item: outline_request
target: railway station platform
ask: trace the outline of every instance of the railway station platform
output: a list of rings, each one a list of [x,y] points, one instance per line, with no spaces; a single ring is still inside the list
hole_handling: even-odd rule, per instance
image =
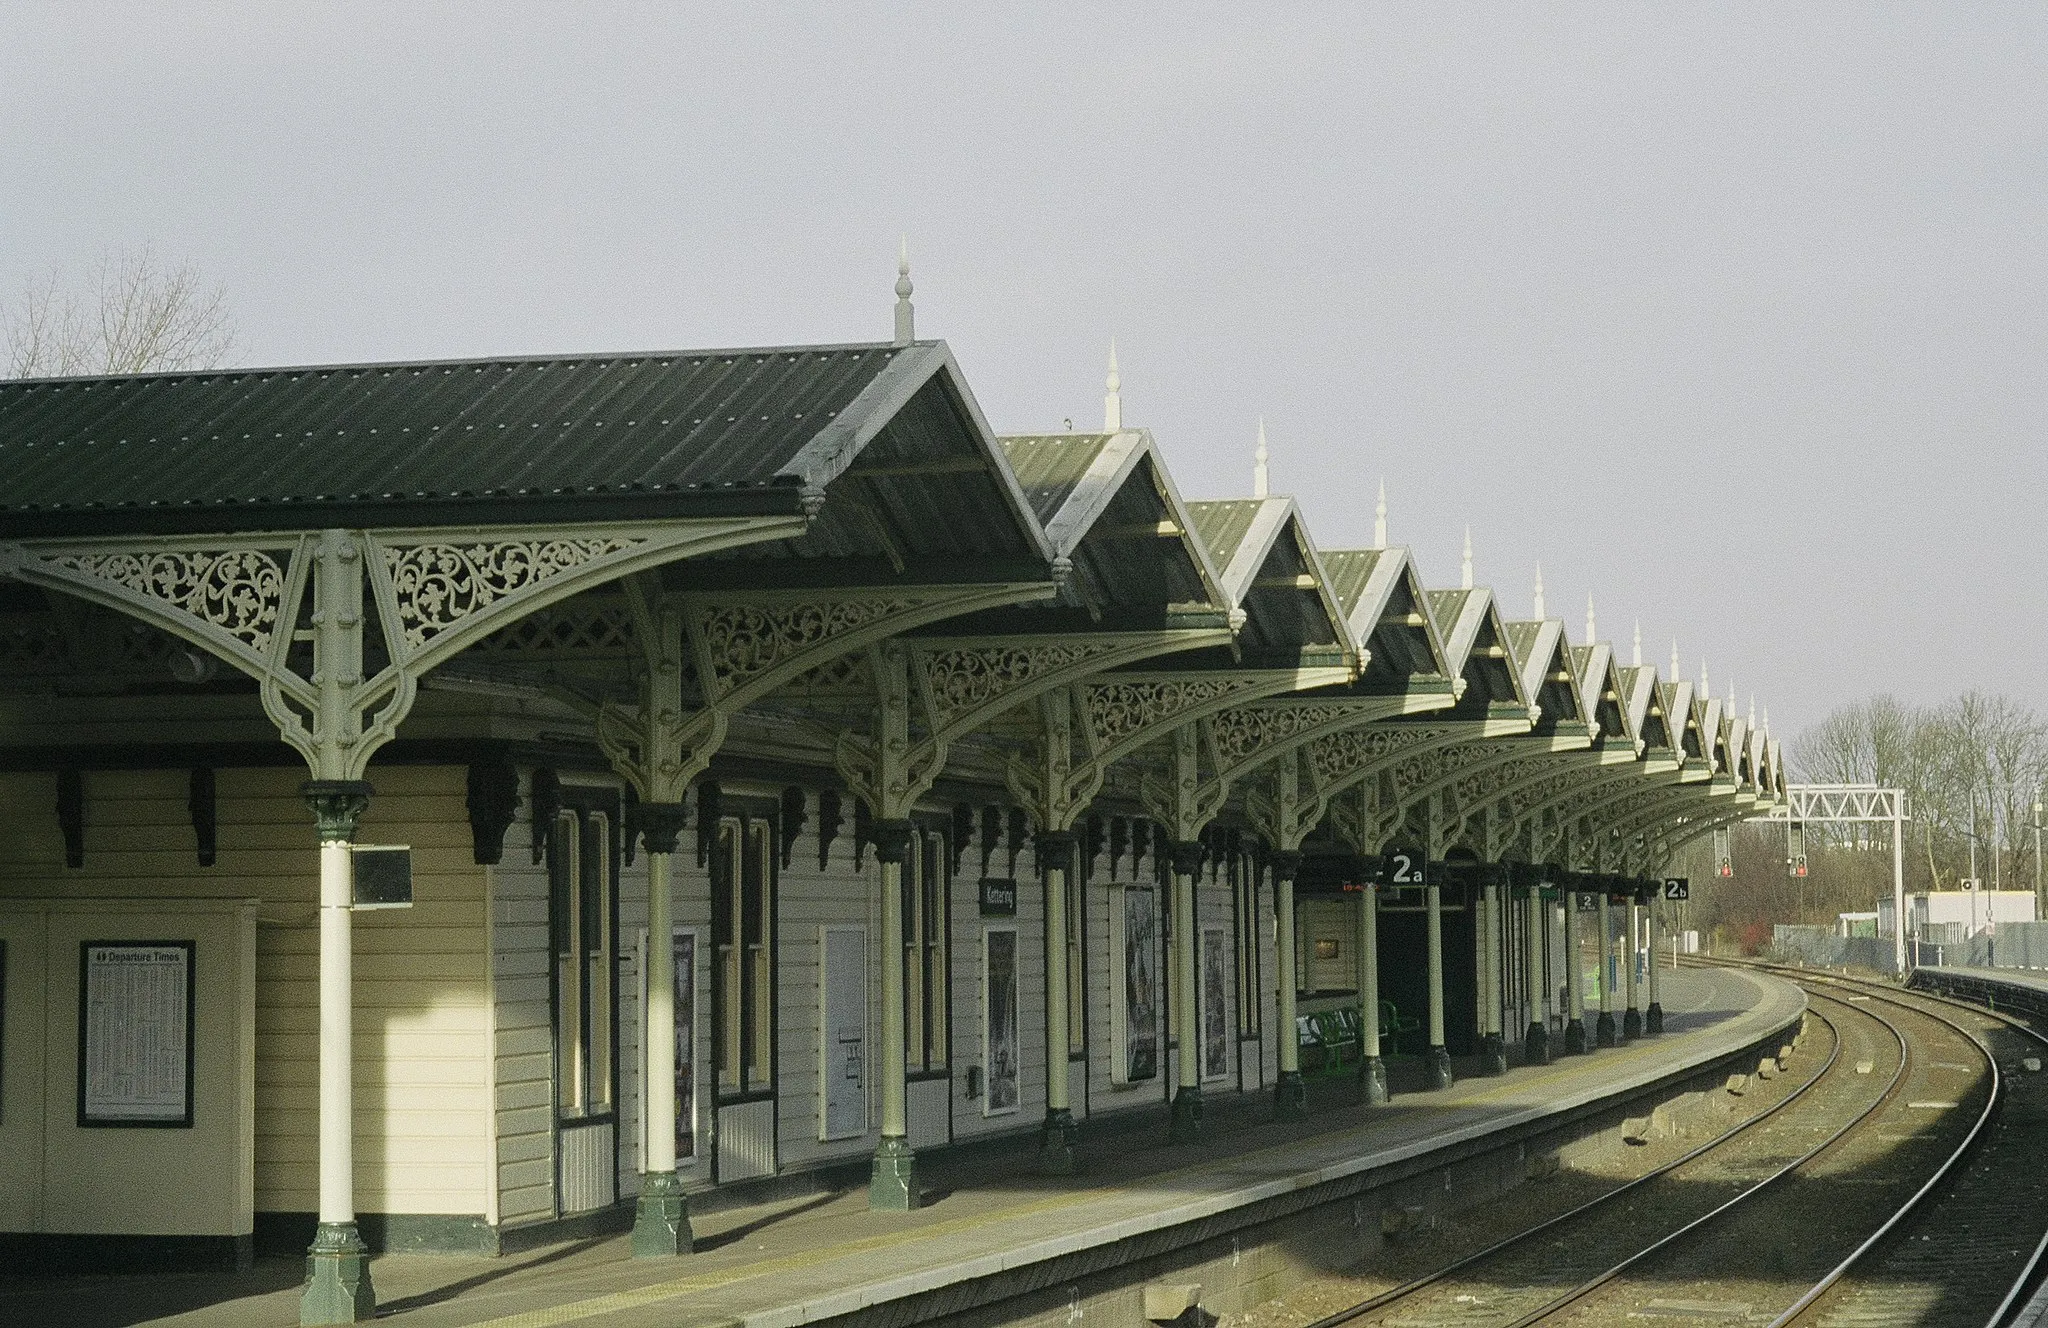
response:
[[[1286,1125],[1251,1116],[1214,1118],[1200,1143],[1166,1146],[1164,1128],[1101,1128],[1083,1138],[1080,1175],[1055,1180],[1031,1173],[1034,1141],[1023,1137],[930,1155],[925,1206],[906,1215],[869,1212],[863,1182],[694,1213],[697,1253],[677,1260],[632,1260],[625,1235],[573,1242],[497,1259],[396,1254],[373,1261],[381,1319],[424,1328],[534,1328],[562,1324],[631,1328],[672,1325],[778,1328],[821,1322],[894,1328],[946,1318],[965,1323],[1081,1322],[1125,1296],[1130,1310],[1109,1315],[1120,1324],[1141,1324],[1144,1282],[1202,1283],[1201,1308],[1222,1314],[1282,1291],[1281,1262],[1342,1264],[1382,1231],[1381,1213],[1421,1192],[1503,1190],[1526,1174],[1525,1158],[1577,1123],[1608,1117],[1631,1101],[1773,1050],[1806,1009],[1799,989],[1770,976],[1732,969],[1689,969],[1665,975],[1664,1035],[1491,1078],[1462,1078],[1447,1091],[1399,1093],[1388,1106],[1364,1107],[1350,1079],[1311,1082],[1311,1118]],[[274,1259],[243,1272],[102,1276],[0,1275],[0,1322],[29,1324],[270,1326],[296,1323],[303,1261]]]
[[[1909,987],[1987,1004],[2037,1017],[2048,1017],[2048,971],[1998,968],[1922,967],[1914,970],[1908,981]]]

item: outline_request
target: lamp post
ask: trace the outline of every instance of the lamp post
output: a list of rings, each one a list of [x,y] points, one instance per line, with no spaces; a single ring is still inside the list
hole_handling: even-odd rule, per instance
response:
[[[2032,827],[2034,834],[2034,870],[2037,920],[2048,914],[2048,899],[2044,899],[2042,861],[2043,802],[2038,793],[2033,805]]]

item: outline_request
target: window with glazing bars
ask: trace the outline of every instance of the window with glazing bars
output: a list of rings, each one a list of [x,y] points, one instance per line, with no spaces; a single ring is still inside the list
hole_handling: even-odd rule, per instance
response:
[[[612,1112],[615,992],[615,940],[611,824],[604,812],[563,809],[557,816],[549,850],[551,948],[553,956],[558,1115],[565,1120],[604,1116]]]
[[[1260,939],[1261,918],[1256,874],[1240,855],[1232,860],[1230,870],[1233,891],[1234,939],[1236,971],[1237,1024],[1240,1037],[1257,1037],[1261,1028]]]
[[[729,1095],[763,1092],[773,1089],[775,974],[774,895],[776,866],[773,823],[765,817],[741,816],[721,819],[711,866],[712,935],[715,969],[714,1006],[719,1029],[715,1045],[720,1091]]]
[[[948,1065],[949,915],[951,860],[944,833],[925,829],[912,837],[905,856],[901,881],[903,922],[906,1068],[911,1072],[944,1071]]]

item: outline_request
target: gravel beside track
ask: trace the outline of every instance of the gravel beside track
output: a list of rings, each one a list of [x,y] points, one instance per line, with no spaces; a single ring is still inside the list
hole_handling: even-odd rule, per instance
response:
[[[1233,1317],[1231,1328],[1517,1328],[1539,1322],[1641,1327],[1647,1322],[1827,1325],[1836,1328],[2013,1323],[2048,1259],[2048,1074],[2021,1068],[2044,1047],[2014,1019],[1891,986],[1777,969],[1806,988],[1826,1037],[1810,1037],[1791,1063],[1794,1074],[1749,1086],[1776,1094],[1772,1109],[1602,1198],[1583,1200],[1602,1180],[1577,1174],[1529,1184],[1409,1245],[1393,1247],[1354,1276],[1315,1278],[1284,1298]]]

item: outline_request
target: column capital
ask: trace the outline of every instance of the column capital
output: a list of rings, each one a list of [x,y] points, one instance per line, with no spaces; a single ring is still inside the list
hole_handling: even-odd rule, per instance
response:
[[[636,805],[633,812],[647,853],[671,855],[676,852],[680,836],[687,823],[687,804],[680,802],[644,802]]]
[[[315,817],[321,842],[353,842],[360,816],[366,811],[374,789],[369,782],[348,780],[308,780],[301,785],[300,792]]]
[[[1269,854],[1269,863],[1276,883],[1290,883],[1297,877],[1303,856],[1299,851],[1287,850],[1279,850]]]
[[[887,819],[874,821],[871,831],[878,862],[885,864],[900,864],[905,861],[911,841],[917,830],[916,822],[906,819]]]
[[[1206,846],[1199,840],[1174,841],[1171,847],[1172,870],[1175,875],[1191,877],[1198,874],[1206,858]]]

